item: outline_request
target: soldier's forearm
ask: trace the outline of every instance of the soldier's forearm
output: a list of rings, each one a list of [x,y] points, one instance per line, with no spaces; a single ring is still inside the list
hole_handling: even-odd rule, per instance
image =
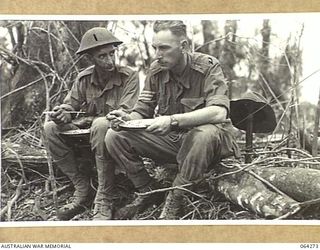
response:
[[[131,120],[143,119],[144,117],[139,113],[134,111],[130,113],[129,116]]]
[[[201,109],[186,113],[180,114],[174,114],[173,117],[178,121],[179,127],[183,128],[192,127],[205,124],[210,124],[226,122],[227,120],[227,112],[226,108],[218,106],[209,106],[211,107],[206,107]]]

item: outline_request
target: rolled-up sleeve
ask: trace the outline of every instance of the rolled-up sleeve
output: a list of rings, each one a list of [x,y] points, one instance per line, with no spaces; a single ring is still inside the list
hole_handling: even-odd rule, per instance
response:
[[[121,97],[119,103],[120,108],[125,111],[130,112],[131,112],[138,98],[139,94],[139,80],[138,73],[136,72],[132,72],[128,77],[127,81],[125,82],[125,86]]]
[[[228,96],[227,97],[228,92],[228,88],[227,81],[219,64],[216,64],[211,67],[206,75],[205,80],[204,87],[204,91],[206,102],[206,106],[221,106],[226,108],[229,114],[230,105],[230,102]]]
[[[137,102],[133,110],[134,111],[140,114],[145,118],[150,118],[154,116],[154,113],[157,102],[156,98],[153,98],[155,99],[149,102],[144,102],[140,100]],[[156,93],[158,93],[158,91],[154,82],[154,76],[153,76],[150,74],[148,74],[146,78],[145,83],[143,90],[144,91],[152,91]]]

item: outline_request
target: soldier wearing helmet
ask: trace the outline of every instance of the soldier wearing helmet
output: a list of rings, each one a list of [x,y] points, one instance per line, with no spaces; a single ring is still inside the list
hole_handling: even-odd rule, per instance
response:
[[[137,99],[139,92],[138,74],[127,67],[118,66],[115,62],[115,52],[118,45],[122,43],[110,32],[106,29],[101,27],[97,27],[89,30],[83,35],[79,49],[76,53],[79,55],[86,54],[92,62],[93,65],[79,73],[71,89],[61,105],[54,107],[51,116],[51,121],[47,122],[44,127],[46,135],[48,139],[48,147],[54,161],[62,171],[73,183],[75,190],[72,201],[58,210],[57,214],[59,220],[68,220],[72,218],[77,214],[82,213],[88,205],[91,193],[89,179],[90,178],[80,172],[75,157],[75,153],[68,145],[59,132],[82,128],[90,128],[90,141],[91,149],[95,156],[95,162],[98,174],[98,188],[94,203],[94,219],[98,220],[105,219],[111,219],[114,188],[114,164],[105,147],[104,138],[109,127],[109,122],[106,118],[106,115],[113,110],[121,110],[124,112],[130,112]],[[87,120],[85,124],[75,123],[69,111],[79,111],[80,109],[88,114],[91,119]]]

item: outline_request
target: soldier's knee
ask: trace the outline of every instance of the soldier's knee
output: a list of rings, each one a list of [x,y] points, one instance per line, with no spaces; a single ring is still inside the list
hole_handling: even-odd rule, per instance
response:
[[[105,118],[107,117],[98,117],[100,118],[96,118],[93,122],[91,126],[91,132],[102,131],[107,131],[109,127],[109,121]]]
[[[106,145],[111,145],[113,142],[113,140],[114,142],[116,137],[117,139],[118,133],[118,132],[111,129],[109,130],[108,131],[106,135],[105,140]]]
[[[208,143],[209,144],[214,143],[220,140],[220,133],[218,128],[214,125],[204,125],[196,128],[191,131],[192,132],[193,141],[196,143],[204,144]]]
[[[105,143],[106,147],[108,150],[112,148],[113,147],[115,142],[119,141],[120,137],[120,132],[115,131],[111,129],[110,128],[106,134],[105,139]]]

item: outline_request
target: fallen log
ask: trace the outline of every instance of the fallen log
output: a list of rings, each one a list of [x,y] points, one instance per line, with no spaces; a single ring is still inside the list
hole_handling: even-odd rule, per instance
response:
[[[303,168],[277,167],[267,167],[269,168],[256,169],[253,171],[263,178],[294,199],[300,202],[311,200],[315,199],[320,198],[320,171],[315,169]]]
[[[276,218],[284,216],[287,214],[291,214],[295,211],[301,210],[297,201],[287,196],[282,195],[272,191],[268,188],[259,180],[254,177],[248,173],[244,172],[239,173],[225,176],[217,181],[218,189],[229,201],[239,205],[244,208],[255,213],[261,217],[272,218]]]

